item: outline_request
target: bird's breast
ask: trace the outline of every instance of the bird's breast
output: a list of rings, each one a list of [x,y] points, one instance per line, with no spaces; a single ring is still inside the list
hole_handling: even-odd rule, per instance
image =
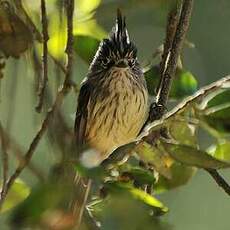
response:
[[[148,107],[148,93],[143,83],[137,79],[134,79],[129,71],[118,71],[110,74],[112,76],[107,76],[98,95],[89,102],[88,109],[87,134],[87,139],[91,146],[100,151],[102,155],[102,160],[108,156],[114,149],[131,141],[137,136],[147,117]],[[106,96],[102,94],[106,91]]]

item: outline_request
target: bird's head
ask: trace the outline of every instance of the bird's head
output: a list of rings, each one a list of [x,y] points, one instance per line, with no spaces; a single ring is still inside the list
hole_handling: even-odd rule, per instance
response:
[[[111,32],[108,38],[103,40],[100,44],[96,54],[90,68],[92,72],[93,71],[102,70],[107,70],[113,67],[122,68],[130,68],[131,70],[135,68],[139,65],[137,61],[137,50],[133,42],[130,42],[128,32],[126,27],[125,16],[124,18],[118,8],[116,23]]]

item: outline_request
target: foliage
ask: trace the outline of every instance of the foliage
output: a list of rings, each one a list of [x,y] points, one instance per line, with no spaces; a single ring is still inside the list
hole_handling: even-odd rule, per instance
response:
[[[76,90],[71,92],[74,102],[69,100],[63,107],[57,108],[55,115],[48,125],[47,140],[51,149],[55,153],[51,162],[42,162],[48,168],[49,176],[45,176],[46,183],[36,183],[36,186],[27,184],[21,178],[15,180],[6,197],[0,212],[9,212],[9,221],[14,227],[35,226],[41,229],[62,226],[54,229],[63,229],[72,228],[76,221],[74,216],[68,209],[74,191],[81,194],[80,186],[74,187],[72,177],[82,178],[77,182],[91,179],[94,183],[90,196],[92,200],[86,206],[87,212],[84,213],[82,227],[89,230],[91,226],[102,226],[102,229],[109,229],[109,225],[114,229],[142,229],[142,225],[149,229],[153,229],[148,226],[156,226],[156,229],[170,229],[157,217],[168,212],[167,204],[163,204],[156,196],[188,183],[198,169],[221,169],[230,167],[230,144],[229,140],[230,128],[230,88],[217,85],[215,90],[209,90],[197,98],[195,98],[198,88],[198,78],[184,66],[178,66],[169,96],[176,105],[173,111],[168,113],[159,121],[152,122],[147,126],[136,140],[115,150],[109,159],[105,160],[102,165],[94,168],[88,168],[70,154],[76,150],[74,144],[74,137],[72,131],[73,122],[70,118],[70,113],[78,93],[78,88],[79,79],[73,79],[70,87],[74,86]],[[28,0],[24,7],[28,13],[27,17],[14,1],[3,5],[0,0],[0,50],[7,66],[10,61],[9,57],[16,58],[20,66],[27,65],[26,60],[30,59],[34,67],[28,70],[38,77],[34,80],[37,89],[41,79],[42,65],[39,58],[42,53],[41,44],[36,27],[40,27],[38,16],[40,12],[39,7],[32,7],[33,1]],[[92,60],[102,38],[107,34],[94,17],[95,12],[101,4],[100,0],[76,1],[76,15],[74,15],[74,35],[73,40],[74,56],[79,58],[80,63],[87,68]],[[47,1],[49,25],[48,60],[49,74],[54,68],[58,79],[50,79],[46,90],[44,110],[48,111],[47,105],[49,105],[62,81],[60,76],[67,71],[63,65],[67,36],[67,24],[62,11],[61,1]],[[160,78],[160,63],[149,66],[145,73],[144,72],[149,92],[154,98]],[[25,163],[19,146],[7,132],[1,131],[2,152],[14,152],[20,165]],[[203,149],[197,134],[201,130],[214,139],[209,149]],[[39,174],[30,162],[27,162],[28,169],[39,178]],[[4,80],[9,77],[6,71],[1,73]],[[162,1],[156,1],[159,5],[159,11],[166,10],[161,8]],[[42,119],[43,115],[35,115],[35,120]],[[28,17],[33,18],[34,24],[28,21]],[[155,137],[149,142],[150,134]],[[181,109],[180,104],[186,102]],[[28,113],[34,113],[33,108]],[[58,160],[58,167],[54,166]],[[1,117],[1,123],[5,126]],[[51,151],[47,150],[49,156]],[[146,0],[147,4],[152,4]],[[195,100],[190,100],[193,96]],[[135,220],[130,221],[135,216]],[[3,70],[4,66],[0,65]],[[179,108],[177,112],[175,108]]]

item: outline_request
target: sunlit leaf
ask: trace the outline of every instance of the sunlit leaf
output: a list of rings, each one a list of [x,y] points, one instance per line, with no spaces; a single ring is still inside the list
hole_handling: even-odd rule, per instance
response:
[[[76,2],[76,10],[82,14],[85,14],[89,13],[94,10],[98,7],[101,1],[102,0],[78,0],[74,1]]]
[[[14,207],[27,198],[30,193],[30,189],[22,180],[18,179],[17,179],[12,186],[9,192],[6,197],[6,199],[3,204],[3,206],[0,212],[1,213],[6,211]]]
[[[107,36],[106,32],[102,29],[94,19],[84,21],[80,22],[76,22],[76,27],[75,25],[74,32],[75,40],[74,43],[76,51],[80,52],[80,56],[88,62],[92,60],[92,58],[95,54],[96,48],[95,50],[96,44],[96,43]],[[64,56],[67,39],[66,28],[66,22],[64,21],[61,27],[57,27],[57,22],[53,22],[53,25],[50,26],[50,40],[49,38],[48,44],[49,50],[52,55],[57,58],[60,58]],[[77,40],[80,44],[80,47],[77,48]],[[86,54],[83,53],[84,50],[86,50]],[[79,37],[81,39],[75,39]]]
[[[210,152],[209,150],[210,154],[211,154],[215,157],[221,160],[230,162],[230,142],[228,141],[222,141],[224,142],[219,143],[213,148],[212,148]]]
[[[99,40],[108,36],[108,33],[99,25],[95,19],[91,19],[89,20],[88,20],[80,22],[77,23],[75,28],[74,29],[74,34],[77,35],[88,35],[95,38]]]
[[[149,144],[145,142],[144,142],[140,144],[139,144],[135,150],[138,155],[143,162],[151,164],[155,169],[159,173],[167,178],[169,178],[171,177],[171,173],[169,169],[170,163],[171,163],[169,158],[164,152],[160,150],[156,147]]]
[[[74,37],[74,48],[78,56],[79,56],[85,61],[88,63],[90,63],[92,60],[98,48],[100,42],[98,39],[88,36],[80,35],[78,35]]]
[[[197,91],[198,86],[196,78],[194,77],[192,73],[188,71],[183,69],[177,68],[175,79],[174,79],[170,93],[170,97],[176,99],[180,99],[192,94]],[[145,71],[145,76],[147,83],[148,90],[151,95],[155,95],[156,88],[158,84],[160,78],[159,73],[159,67],[157,66],[152,66],[146,73]]]
[[[185,145],[174,144],[170,143],[162,142],[162,144],[170,156],[179,162],[183,163],[183,164],[191,166],[195,166],[199,168],[206,168],[217,169],[230,167],[230,161],[229,163],[227,162],[221,161],[213,157],[204,151],[199,150],[193,147]]]
[[[164,213],[168,211],[168,208],[164,206],[161,202],[154,197],[150,195],[139,189],[135,188],[129,184],[125,183],[117,182],[107,182],[105,185],[105,186],[110,192],[114,193],[118,193],[125,192],[129,194],[134,198],[139,200],[143,202],[147,205],[154,209],[159,213],[159,212],[163,214]]]

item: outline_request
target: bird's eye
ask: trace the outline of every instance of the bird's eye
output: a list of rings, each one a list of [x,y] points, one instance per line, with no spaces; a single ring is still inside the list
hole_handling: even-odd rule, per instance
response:
[[[104,59],[103,61],[102,59],[102,66],[105,68],[107,68],[111,66],[115,63],[113,60],[108,59]]]

